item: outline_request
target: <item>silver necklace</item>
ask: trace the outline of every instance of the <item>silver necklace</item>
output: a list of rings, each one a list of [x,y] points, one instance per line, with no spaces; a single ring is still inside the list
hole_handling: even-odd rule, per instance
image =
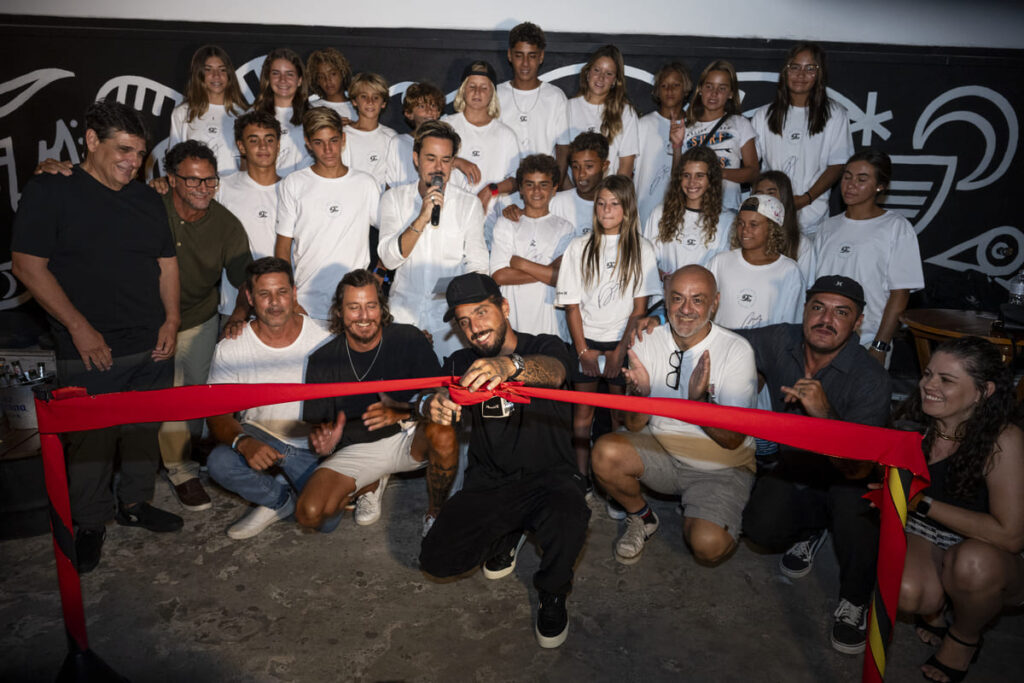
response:
[[[356,378],[357,382],[361,382],[368,375],[375,363],[383,345],[383,336],[381,336],[381,340],[377,347],[377,350],[370,364],[362,376],[359,375],[354,366],[353,360],[352,360],[349,346],[346,335],[345,341],[346,345],[346,352],[350,366],[352,370],[353,374]]]
[[[515,87],[510,85],[510,87],[512,94],[513,103],[519,113],[525,115],[529,115],[536,106],[539,101],[541,85],[535,88],[536,92],[533,102],[529,109],[524,111],[522,107],[519,106]]]

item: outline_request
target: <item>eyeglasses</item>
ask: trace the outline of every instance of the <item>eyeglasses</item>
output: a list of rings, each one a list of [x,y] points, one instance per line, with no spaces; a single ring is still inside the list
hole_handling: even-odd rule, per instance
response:
[[[816,75],[819,71],[821,67],[819,65],[811,64],[800,64],[793,63],[785,65],[786,70],[793,74],[797,74],[802,71],[810,75]]]
[[[669,363],[672,369],[666,376],[666,385],[673,390],[678,390],[680,382],[680,369],[683,352],[684,351],[678,350],[673,352],[669,360]]]
[[[219,185],[220,180],[218,176],[214,176],[205,178],[195,177],[186,177],[175,173],[174,175],[184,181],[187,188],[198,188],[201,184],[205,184],[207,188],[216,189]]]

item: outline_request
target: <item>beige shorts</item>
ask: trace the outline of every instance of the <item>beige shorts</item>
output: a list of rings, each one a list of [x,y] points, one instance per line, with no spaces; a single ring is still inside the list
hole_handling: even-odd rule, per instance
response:
[[[334,453],[319,464],[317,469],[329,469],[354,479],[356,491],[389,474],[414,470],[426,465],[426,460],[420,462],[413,459],[411,454],[416,428],[413,426],[390,436],[376,441],[349,445]]]

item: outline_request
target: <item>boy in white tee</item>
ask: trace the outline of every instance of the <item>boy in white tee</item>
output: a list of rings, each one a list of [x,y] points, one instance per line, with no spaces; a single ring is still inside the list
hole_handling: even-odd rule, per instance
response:
[[[438,119],[444,106],[444,96],[438,88],[430,83],[421,82],[410,85],[403,96],[403,116],[414,134],[421,124],[427,121]],[[406,133],[392,137],[389,141],[385,159],[386,166],[385,179],[387,187],[392,187],[418,181],[419,177],[413,161],[413,150],[414,140],[412,134]]]
[[[387,167],[387,153],[391,140],[397,136],[396,131],[379,123],[379,116],[386,107],[389,94],[388,84],[380,75],[373,73],[360,73],[353,78],[349,92],[359,116],[358,120],[345,126],[346,143],[342,158],[343,163],[351,169],[370,174],[378,183],[379,191],[383,191],[386,185]]]

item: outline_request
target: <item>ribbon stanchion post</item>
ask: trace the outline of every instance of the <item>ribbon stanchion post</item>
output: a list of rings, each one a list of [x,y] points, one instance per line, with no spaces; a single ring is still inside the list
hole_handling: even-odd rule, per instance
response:
[[[726,429],[829,456],[880,463],[886,467],[886,487],[870,496],[880,511],[881,522],[877,585],[868,620],[868,634],[862,681],[873,682],[884,680],[886,651],[891,640],[906,549],[905,528],[908,500],[928,484],[928,474],[918,434],[836,421],[674,399],[621,396],[522,386],[516,382],[507,382],[490,391],[469,392],[457,384],[457,378],[437,377],[402,380],[324,384],[204,385],[142,392],[129,392],[91,396],[74,387],[36,396],[36,408],[43,447],[44,469],[51,502],[54,545],[70,651],[69,661],[94,660],[109,670],[88,648],[79,577],[75,568],[71,517],[63,453],[57,434],[141,422],[181,421],[235,412],[263,405],[341,396],[447,387],[455,402],[472,405],[495,395],[520,403],[540,398],[657,415],[700,425]]]

